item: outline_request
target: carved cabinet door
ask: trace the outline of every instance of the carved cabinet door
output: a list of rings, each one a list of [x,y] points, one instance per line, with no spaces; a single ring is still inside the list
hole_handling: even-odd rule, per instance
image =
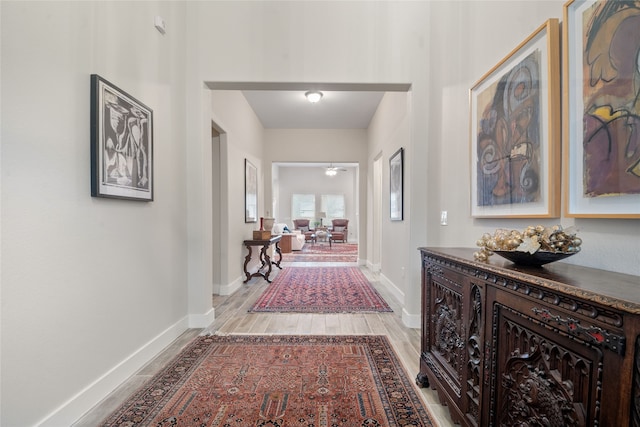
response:
[[[535,317],[536,310],[545,310],[540,302],[529,301],[515,297],[508,292],[492,289],[488,298],[493,308],[492,319],[493,351],[491,357],[492,368],[491,381],[490,418],[486,425],[504,426],[535,425],[554,427],[589,426],[600,425],[598,418],[601,410],[603,373],[602,369],[603,351],[578,337],[568,337]]]
[[[427,315],[423,317],[423,330],[428,332],[423,336],[423,357],[436,380],[440,391],[445,394],[444,400],[451,403],[452,417],[463,425],[480,426],[484,375],[484,350],[485,322],[483,318],[483,302],[485,298],[485,285],[464,272],[434,264],[428,264],[423,296],[423,310]]]
[[[465,332],[463,328],[463,303],[464,277],[449,269],[435,268],[431,274],[429,307],[430,317],[428,348],[433,369],[441,380],[448,395],[459,405],[462,392],[464,367],[466,358],[465,351]]]

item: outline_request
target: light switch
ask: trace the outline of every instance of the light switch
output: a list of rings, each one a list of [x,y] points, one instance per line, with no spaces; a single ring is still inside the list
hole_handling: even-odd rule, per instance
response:
[[[155,27],[160,33],[164,35],[166,31],[165,22],[161,16],[156,16],[154,22]]]

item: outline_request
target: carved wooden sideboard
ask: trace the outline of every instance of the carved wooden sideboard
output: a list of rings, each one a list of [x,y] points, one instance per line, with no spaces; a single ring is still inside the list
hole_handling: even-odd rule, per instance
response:
[[[422,333],[420,371],[416,380],[420,386],[436,388],[441,401],[448,406],[453,420],[465,426],[613,426],[640,426],[640,276],[626,275],[559,262],[539,267],[520,267],[495,255],[486,263],[473,260],[474,249],[458,248],[420,248],[422,260]]]

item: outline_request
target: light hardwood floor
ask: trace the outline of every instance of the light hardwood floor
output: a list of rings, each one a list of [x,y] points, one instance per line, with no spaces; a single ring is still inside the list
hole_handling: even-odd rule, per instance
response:
[[[402,323],[400,305],[378,279],[378,275],[361,266],[364,274],[380,293],[394,311],[389,313],[319,314],[295,313],[249,313],[248,310],[269,284],[261,278],[254,278],[231,296],[213,296],[212,302],[215,309],[215,320],[208,328],[188,330],[156,358],[138,372],[79,420],[71,427],[95,427],[110,413],[116,409],[131,394],[158,371],[188,343],[199,334],[294,334],[327,335],[384,335],[388,337],[394,348],[409,377],[414,379],[419,369],[420,330],[408,328]],[[434,390],[416,388],[418,394],[422,396],[434,419],[442,427],[454,426],[446,406],[440,404]],[[358,266],[354,263],[283,263],[283,267],[342,266]]]

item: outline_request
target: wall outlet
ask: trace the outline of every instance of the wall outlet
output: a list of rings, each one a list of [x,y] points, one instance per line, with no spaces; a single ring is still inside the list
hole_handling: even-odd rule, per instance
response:
[[[448,213],[446,210],[442,210],[441,213],[440,224],[444,226],[448,224]]]

